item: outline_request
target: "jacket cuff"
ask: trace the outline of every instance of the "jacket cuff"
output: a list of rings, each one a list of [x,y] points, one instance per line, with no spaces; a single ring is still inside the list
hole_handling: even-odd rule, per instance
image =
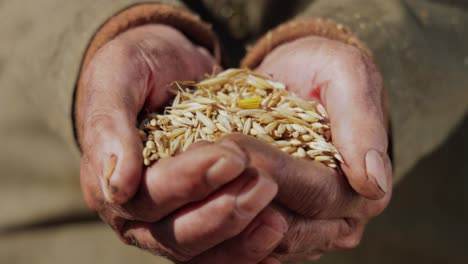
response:
[[[164,24],[176,28],[189,38],[193,43],[203,47],[209,51],[219,63],[221,59],[221,49],[217,38],[211,29],[211,26],[201,21],[199,17],[188,12],[171,6],[157,3],[147,3],[132,6],[115,15],[106,21],[96,33],[90,43],[85,54],[81,68],[83,70],[87,65],[98,50],[108,42],[121,33],[132,28],[143,25],[153,23]]]
[[[312,36],[319,36],[351,45],[357,48],[365,55],[373,59],[373,55],[370,49],[360,40],[345,26],[334,21],[317,18],[311,19],[298,19],[287,22],[280,25],[266,34],[251,47],[241,63],[241,67],[254,68],[260,65],[264,58],[274,49],[282,44],[296,40],[303,37]]]

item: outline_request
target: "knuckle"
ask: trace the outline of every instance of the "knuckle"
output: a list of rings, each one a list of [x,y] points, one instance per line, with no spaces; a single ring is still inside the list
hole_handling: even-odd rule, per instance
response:
[[[197,201],[203,199],[207,194],[209,190],[209,186],[204,177],[192,177],[194,178],[189,177],[181,184],[180,189],[181,199],[185,201]]]
[[[198,201],[206,197],[212,188],[210,186],[205,176],[205,173],[194,173],[184,170],[184,172],[180,173],[177,181],[164,182],[163,186],[161,183],[161,177],[151,177],[149,180],[149,185],[157,188],[160,193],[168,194],[170,191],[170,197],[173,197],[178,202]],[[165,175],[169,176],[174,174],[173,170],[174,166],[172,162],[175,158],[168,158],[158,161],[158,165],[152,167],[151,175]],[[151,191],[155,193],[155,190]],[[165,197],[168,195],[162,195]]]
[[[216,209],[219,214],[217,222],[218,222],[215,226],[214,232],[222,231],[224,235],[231,236],[235,235],[239,233],[242,226],[248,219],[242,214],[238,211],[235,199],[236,198],[228,197],[222,200],[218,205]]]
[[[88,114],[88,116],[83,124],[83,128],[82,135],[83,142],[82,142],[83,151],[85,151],[89,148],[92,148],[95,144],[96,140],[101,139],[106,137],[103,134],[110,128],[112,128],[112,124],[110,121],[110,115],[101,109],[99,110],[94,110]]]
[[[359,236],[351,236],[345,239],[341,242],[341,248],[346,249],[353,249],[357,247],[360,244],[361,238],[360,234]]]
[[[283,255],[287,255],[295,253],[294,252],[294,243],[293,236],[289,237],[289,236],[281,242],[277,247],[275,250],[275,253]]]
[[[246,201],[239,203],[238,202],[233,210],[233,214],[235,214],[239,216],[240,217],[246,217],[253,216],[259,213],[259,212],[262,208],[263,207],[267,205],[267,203],[261,202],[260,202],[256,199],[251,199],[248,201]]]
[[[364,223],[359,223],[355,220],[351,219],[344,219],[344,224],[341,231],[341,234],[332,245],[333,248],[347,249],[351,249],[355,248],[359,245],[363,235],[364,229]]]
[[[85,127],[89,129],[98,133],[102,133],[101,129],[102,130],[111,130],[115,129],[116,125],[114,121],[117,117],[121,117],[123,114],[117,114],[113,110],[108,107],[100,106],[102,107],[93,107],[89,112],[85,121]]]
[[[285,255],[293,254],[299,251],[299,246],[306,237],[306,232],[304,224],[299,220],[295,219],[293,219],[291,224],[289,225],[293,227],[287,233],[285,237],[278,247],[276,248],[275,252],[280,254]]]

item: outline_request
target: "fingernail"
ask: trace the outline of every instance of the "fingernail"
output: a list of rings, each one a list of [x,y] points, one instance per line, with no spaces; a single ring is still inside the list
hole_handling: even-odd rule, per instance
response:
[[[249,236],[246,243],[249,249],[253,250],[257,252],[263,252],[271,250],[283,239],[284,235],[288,228],[288,225],[284,217],[278,212],[271,209],[266,209],[262,214],[262,219],[259,225],[252,232]]]
[[[103,172],[102,176],[100,178],[101,188],[105,197],[106,201],[111,202],[113,201],[113,194],[117,192],[117,189],[110,184],[111,178],[115,170],[115,169],[117,162],[117,158],[115,154],[112,154],[105,165],[104,164]]]
[[[235,143],[231,141],[224,141],[219,144],[229,149],[235,153],[231,153],[226,156],[222,157],[218,160],[208,169],[206,177],[208,182],[215,188],[216,188],[230,181],[238,176],[245,168],[247,164],[247,159],[245,154],[239,146]]]
[[[367,152],[365,159],[366,162],[366,166],[367,174],[370,178],[374,178],[379,188],[385,193],[387,192],[387,188],[388,188],[387,184],[386,173],[384,162],[381,156],[378,151],[372,149]]]
[[[238,175],[237,173],[232,173],[233,170],[239,171],[239,175],[245,167],[245,161],[241,158],[236,155],[231,155],[228,157],[222,157],[213,164],[208,170],[206,175],[208,183],[215,188],[220,186],[230,181]]]
[[[228,148],[236,153],[244,162],[244,163],[248,163],[248,156],[247,156],[245,151],[236,143],[232,141],[228,140],[227,140],[220,142],[220,146],[221,145]]]

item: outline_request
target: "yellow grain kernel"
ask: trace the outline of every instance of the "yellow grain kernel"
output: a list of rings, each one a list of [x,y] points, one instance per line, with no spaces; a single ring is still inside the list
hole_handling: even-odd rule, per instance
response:
[[[238,107],[245,109],[257,109],[260,107],[262,100],[262,98],[258,96],[255,96],[251,97],[242,99],[238,99],[237,102]]]

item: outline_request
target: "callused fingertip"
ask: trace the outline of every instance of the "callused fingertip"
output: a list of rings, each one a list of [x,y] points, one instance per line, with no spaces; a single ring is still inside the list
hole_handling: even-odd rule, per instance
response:
[[[372,149],[367,152],[365,159],[366,166],[366,170],[369,180],[373,180],[381,192],[383,192],[383,196],[388,192],[388,188],[386,170],[384,162],[382,155],[376,150]]]

